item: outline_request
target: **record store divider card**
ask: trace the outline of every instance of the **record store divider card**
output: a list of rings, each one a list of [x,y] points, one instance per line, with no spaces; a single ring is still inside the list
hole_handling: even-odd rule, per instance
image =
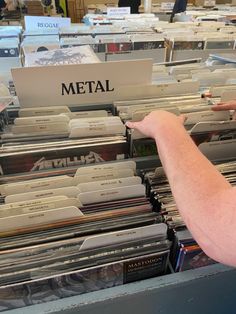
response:
[[[26,16],[24,17],[25,29],[28,30],[43,30],[58,29],[61,27],[70,27],[71,25],[71,19],[69,18],[56,17],[38,16]]]
[[[17,93],[20,102],[21,108],[31,107],[65,105],[73,106],[95,104],[109,104],[114,101],[118,87],[129,85],[146,85],[151,83],[152,71],[152,59],[146,59],[144,60],[118,61],[105,63],[69,65],[33,67],[14,69],[12,71],[13,78]]]

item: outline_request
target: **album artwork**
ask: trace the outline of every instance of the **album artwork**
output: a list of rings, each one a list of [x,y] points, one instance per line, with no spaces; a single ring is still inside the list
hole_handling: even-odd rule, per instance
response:
[[[173,45],[173,49],[176,50],[203,50],[204,48],[204,41],[175,41]]]
[[[157,155],[157,150],[155,141],[151,139],[138,139],[133,141],[133,157],[141,157]]]
[[[68,48],[60,49],[30,53],[25,56],[25,66],[31,67],[32,66],[47,66],[54,65],[52,66],[60,65],[77,64],[92,63],[96,63],[101,62],[96,55],[90,47],[85,45],[86,46],[81,46]]]
[[[143,50],[160,49],[164,49],[165,47],[164,39],[163,41],[153,41],[149,40],[151,41],[135,42],[133,44],[134,50]]]
[[[229,130],[222,130],[203,133],[196,134],[192,134],[191,136],[193,140],[196,144],[198,146],[203,143],[210,142],[222,141],[227,140],[232,140],[236,139],[236,130],[231,129],[233,130],[227,129]]]
[[[21,284],[13,285],[15,284],[0,287],[0,311],[11,310],[9,309],[20,308],[35,304],[53,301],[66,297],[73,296],[85,293],[99,290],[120,285],[130,282],[157,276],[162,275],[166,272],[167,262],[169,252],[168,250],[161,253],[154,253],[149,255],[128,259],[76,271],[42,279],[23,282]]]
[[[210,41],[206,41],[205,45],[205,49],[234,49],[234,42],[233,40],[221,41],[220,40],[216,41],[217,40],[213,41],[209,40]]]
[[[132,43],[125,42],[123,43],[107,43],[106,46],[106,52],[109,53],[116,53],[130,51],[132,50]]]
[[[13,57],[19,57],[19,49],[17,47],[14,47],[10,48],[0,48],[0,58],[3,58],[8,57],[6,58]]]
[[[177,259],[177,263],[175,271],[179,271],[179,272],[197,268],[211,265],[216,263],[217,262],[207,256],[197,244],[192,245],[181,248],[180,249]]]
[[[89,164],[126,158],[128,156],[129,148],[127,141],[124,137],[115,137],[109,139],[104,138],[103,140],[97,142],[92,139],[88,141],[83,141],[79,145],[77,141],[69,142],[72,144],[59,147],[56,149],[53,147],[47,147],[47,142],[39,147],[36,145],[34,149],[26,149],[23,151],[10,151],[10,149],[6,147],[1,149],[0,164],[0,171],[1,175],[12,174],[27,172],[33,172],[43,170],[56,169],[74,166],[77,166]]]

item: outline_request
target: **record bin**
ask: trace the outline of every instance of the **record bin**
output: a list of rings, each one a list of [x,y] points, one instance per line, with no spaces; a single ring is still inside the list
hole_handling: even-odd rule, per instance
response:
[[[79,313],[84,314],[111,314],[109,313],[118,314],[122,313],[125,314],[133,313],[142,314],[154,314],[158,313],[167,314],[189,314],[206,313],[210,314],[235,313],[235,288],[236,270],[219,264],[216,264],[194,270],[177,273],[120,286],[86,294],[74,297],[66,298],[60,300],[27,307],[20,309],[7,311],[6,313],[13,314],[75,314]]]
[[[13,314],[57,314],[61,313],[66,314],[73,314],[77,313],[88,314],[102,313],[103,314],[116,314],[121,313],[128,314],[134,312],[142,314],[144,313],[151,314],[161,313],[166,314],[174,313],[181,314],[197,313],[201,312],[210,314],[235,313],[235,307],[234,303],[235,295],[235,287],[236,273],[235,269],[218,264],[213,265],[183,272],[170,274],[106,289],[71,297],[64,298],[49,302],[30,306],[13,310],[6,311],[6,313]],[[161,163],[155,156],[136,159],[138,169],[157,166]]]
[[[191,58],[202,58],[203,61],[206,61],[211,53],[219,54],[220,53],[227,53],[229,52],[234,53],[235,47],[235,43],[231,40],[225,41],[221,40],[217,41],[205,40],[200,39],[198,40],[189,40],[183,41],[168,39],[166,39],[166,48],[167,46],[166,55],[166,61],[177,61],[186,59]]]

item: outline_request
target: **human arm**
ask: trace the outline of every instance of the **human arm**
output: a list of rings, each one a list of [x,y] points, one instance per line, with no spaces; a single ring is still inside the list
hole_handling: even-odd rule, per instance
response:
[[[212,106],[212,110],[215,111],[220,111],[231,110],[235,110],[233,117],[235,120],[236,118],[236,100],[230,100],[232,101],[225,102],[221,102],[217,104]]]
[[[236,252],[235,248],[236,238],[236,188],[233,188],[217,170],[199,150],[186,131],[183,125],[183,118],[180,118],[171,113],[163,111],[155,111],[146,116],[143,121],[137,122],[127,123],[128,127],[137,129],[144,134],[155,139],[159,155],[171,187],[172,192],[181,215],[193,236],[207,255],[220,262],[230,265],[236,266]]]

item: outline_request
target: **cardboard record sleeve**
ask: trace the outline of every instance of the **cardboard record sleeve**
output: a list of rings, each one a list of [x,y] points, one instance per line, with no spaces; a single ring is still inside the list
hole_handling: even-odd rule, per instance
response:
[[[126,158],[128,156],[129,146],[125,137],[109,137],[99,141],[93,141],[93,139],[84,142],[80,145],[72,145],[65,147],[51,147],[47,148],[47,142],[37,150],[37,145],[34,150],[16,151],[15,152],[2,148],[0,155],[0,175],[13,174],[27,172],[31,172],[43,170],[47,170],[57,168],[63,168],[73,166],[78,166],[89,164]]]

